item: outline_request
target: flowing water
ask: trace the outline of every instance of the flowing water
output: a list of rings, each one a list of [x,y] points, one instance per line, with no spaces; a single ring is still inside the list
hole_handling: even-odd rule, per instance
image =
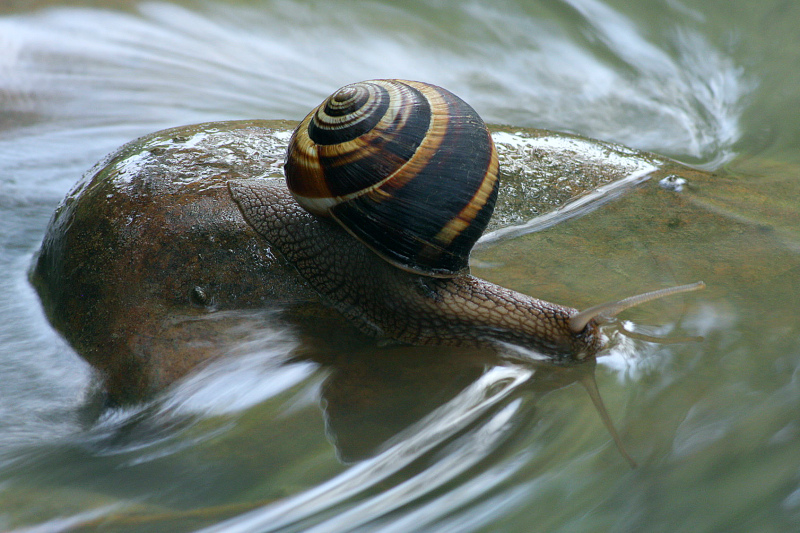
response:
[[[15,0],[0,7],[0,529],[27,531],[93,530],[328,531],[788,531],[800,529],[800,216],[800,4],[783,0],[713,2],[695,0],[383,1],[242,0],[178,2]],[[638,332],[704,339],[666,345],[624,339],[600,359],[594,373],[604,401],[636,468],[624,461],[582,385],[593,369],[546,371],[510,361],[488,363],[471,354],[360,346],[327,355],[329,361],[290,359],[301,341],[267,312],[236,316],[243,340],[234,352],[147,403],[125,409],[101,410],[91,369],[50,327],[26,275],[53,211],[82,173],[108,152],[131,139],[158,129],[209,120],[252,118],[299,119],[334,89],[350,81],[383,77],[420,79],[448,87],[473,105],[487,122],[572,132],[659,153],[716,173],[670,202],[650,183],[579,218],[485,245],[475,257],[476,274],[539,297],[583,307],[669,284],[705,280],[708,290],[627,312]]]

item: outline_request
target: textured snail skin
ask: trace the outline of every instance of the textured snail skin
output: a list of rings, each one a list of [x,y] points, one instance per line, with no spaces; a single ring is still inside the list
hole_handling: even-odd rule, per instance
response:
[[[577,310],[536,299],[468,275],[445,278],[429,277],[398,269],[380,258],[337,225],[309,214],[297,204],[281,181],[273,180],[230,181],[229,188],[248,222],[295,267],[298,273],[318,291],[326,303],[353,321],[360,329],[372,335],[416,345],[491,346],[511,345],[535,352],[551,360],[564,362],[582,360],[596,353],[603,346],[597,328],[591,323],[580,333],[572,334],[567,321]]]

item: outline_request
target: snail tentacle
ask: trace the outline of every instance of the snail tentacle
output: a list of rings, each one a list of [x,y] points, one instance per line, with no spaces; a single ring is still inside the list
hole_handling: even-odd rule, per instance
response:
[[[576,333],[581,332],[589,323],[593,321],[598,324],[607,322],[625,310],[655,300],[676,294],[700,290],[705,288],[705,282],[699,281],[694,283],[657,290],[625,298],[618,301],[608,302],[591,307],[576,314],[570,318],[569,322],[571,330]]]

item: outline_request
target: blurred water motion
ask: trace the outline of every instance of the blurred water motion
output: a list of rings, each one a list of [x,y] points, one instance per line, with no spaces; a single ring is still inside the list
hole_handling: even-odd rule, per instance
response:
[[[398,7],[387,3],[266,3],[263,8],[244,8],[219,3],[203,4],[203,10],[164,3],[137,4],[138,13],[64,8],[3,19],[4,78],[1,86],[7,113],[44,118],[70,130],[102,127],[144,131],[181,124],[189,117],[194,121],[260,117],[298,119],[336,87],[363,78],[397,77],[423,80],[454,88],[490,122],[571,131],[669,155],[689,157],[712,167],[729,158],[740,133],[738,121],[744,98],[755,81],[700,33],[680,24],[664,33],[660,46],[648,39],[646,28],[602,3],[591,0],[574,0],[550,6],[445,2],[435,6]]]
[[[224,1],[142,2],[120,0],[99,9],[94,2],[41,1],[2,6],[0,31],[0,272],[0,529],[107,530],[444,531],[553,531],[796,530],[800,524],[800,432],[798,428],[800,348],[797,315],[800,233],[796,219],[799,117],[797,67],[800,62],[800,6],[780,1],[713,5],[689,1],[412,2]],[[264,313],[227,316],[243,335],[228,357],[202,369],[152,401],[132,408],[106,410],[88,366],[49,328],[26,274],[54,208],[85,170],[123,142],[158,129],[203,121],[244,118],[300,119],[335,88],[348,82],[379,77],[420,79],[446,86],[472,104],[488,122],[573,132],[664,154],[720,173],[715,181],[689,182],[684,192],[665,197],[655,184],[644,185],[582,218],[482,248],[476,270],[482,276],[555,301],[586,306],[676,281],[705,280],[709,288],[699,298],[640,308],[628,316],[646,333],[705,336],[704,342],[659,346],[625,339],[599,361],[595,376],[612,418],[640,468],[629,470],[576,376],[454,351],[430,352],[378,346],[354,337],[341,345],[307,346],[302,336]]]

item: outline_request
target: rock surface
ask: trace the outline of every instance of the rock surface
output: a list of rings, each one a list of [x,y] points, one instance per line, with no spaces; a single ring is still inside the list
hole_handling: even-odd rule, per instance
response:
[[[228,191],[228,181],[279,176],[293,123],[257,120],[201,124],[157,132],[128,143],[90,170],[54,213],[31,277],[53,325],[99,373],[113,402],[136,401],[165,388],[203,362],[224,353],[259,323],[250,310],[279,311],[293,323],[311,325],[312,337],[340,331],[339,319],[322,305],[319,298],[246,222]],[[623,190],[647,178],[660,179],[669,172],[694,172],[664,159],[611,144],[537,130],[520,131],[495,127],[493,133],[501,161],[501,191],[488,239],[501,238],[505,227],[576,204],[606,185]]]

